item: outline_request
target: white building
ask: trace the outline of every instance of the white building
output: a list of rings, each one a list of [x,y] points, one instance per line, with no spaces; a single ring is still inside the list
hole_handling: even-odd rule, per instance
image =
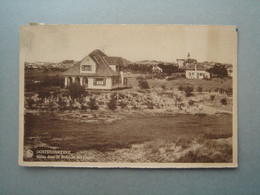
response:
[[[205,67],[196,63],[195,64],[191,64],[188,66],[186,66],[186,78],[189,79],[201,79],[205,78],[210,79],[210,74]]]
[[[231,77],[233,77],[233,66],[231,65],[230,64],[227,68],[227,75]]]

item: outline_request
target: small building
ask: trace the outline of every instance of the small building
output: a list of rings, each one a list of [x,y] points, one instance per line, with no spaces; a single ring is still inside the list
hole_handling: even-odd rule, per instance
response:
[[[104,89],[108,90],[127,87],[127,78],[124,77],[123,68],[123,61],[121,57],[110,57],[105,54],[99,50],[95,50],[82,59],[79,63],[72,68],[65,72],[64,71],[65,83],[65,87],[69,86],[73,83],[76,83],[80,85],[85,87],[85,89]]]
[[[190,64],[186,66],[186,72],[185,72],[187,80],[188,79],[201,79],[205,78],[210,79],[210,74],[207,70],[207,68],[202,65],[197,63],[192,63],[194,64]]]
[[[154,65],[152,68],[152,72],[155,73],[159,73],[163,72],[163,69],[158,66],[159,65]]]
[[[227,72],[227,75],[231,77],[233,77],[233,67],[234,66],[230,65],[226,68]]]

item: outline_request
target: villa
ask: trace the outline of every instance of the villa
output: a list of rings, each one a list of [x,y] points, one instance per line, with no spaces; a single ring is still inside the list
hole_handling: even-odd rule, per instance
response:
[[[65,72],[64,71],[65,81],[65,87],[69,87],[72,83],[76,83],[80,85],[85,87],[85,89],[102,89],[109,90],[121,88],[127,88],[127,78],[124,77],[123,68],[123,61],[121,57],[112,57],[108,56],[99,50],[95,50],[85,57],[76,65],[72,68]]]
[[[201,79],[205,78],[210,79],[210,73],[208,72],[206,67],[205,67],[201,64],[195,63],[193,63],[186,66],[186,78],[191,79]]]

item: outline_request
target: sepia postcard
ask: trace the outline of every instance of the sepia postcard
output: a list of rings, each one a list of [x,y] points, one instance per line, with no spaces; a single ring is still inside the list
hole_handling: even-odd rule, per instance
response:
[[[233,26],[179,25],[62,25],[33,24],[20,27],[19,122],[19,166],[83,167],[116,168],[219,168],[237,167],[238,152],[237,147],[237,28]]]

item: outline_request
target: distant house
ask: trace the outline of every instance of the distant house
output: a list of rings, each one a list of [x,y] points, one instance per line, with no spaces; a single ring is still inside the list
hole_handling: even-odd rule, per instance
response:
[[[226,68],[227,70],[227,75],[231,77],[233,77],[233,67],[234,66],[230,65]]]
[[[210,76],[210,73],[208,72],[206,67],[201,64],[195,63],[193,63],[186,66],[186,78],[191,79],[199,79],[208,78],[209,80]]]
[[[83,86],[87,89],[106,89],[108,90],[127,87],[127,78],[124,77],[123,68],[123,62],[121,57],[112,57],[108,56],[99,50],[95,50],[85,57],[76,65],[72,68],[65,72],[64,71],[65,83],[65,87],[70,86],[73,82]]]
[[[152,72],[155,73],[159,73],[163,72],[163,69],[157,65],[154,65],[152,68]]]

